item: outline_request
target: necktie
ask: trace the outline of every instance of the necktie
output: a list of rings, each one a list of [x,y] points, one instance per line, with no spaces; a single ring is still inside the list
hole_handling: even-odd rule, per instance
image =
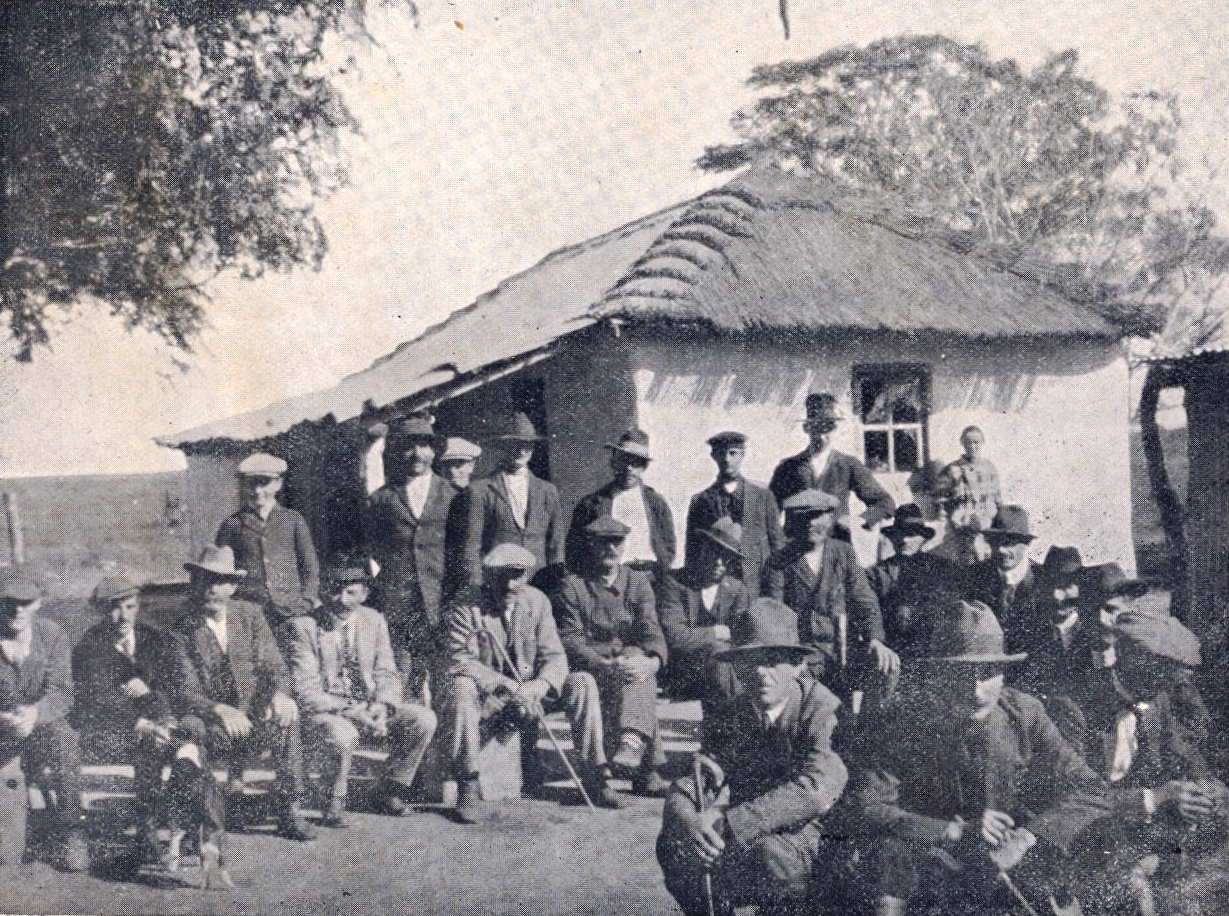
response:
[[[366,687],[358,657],[356,634],[356,626],[350,625],[344,629],[344,662],[348,695],[355,699],[366,700]]]

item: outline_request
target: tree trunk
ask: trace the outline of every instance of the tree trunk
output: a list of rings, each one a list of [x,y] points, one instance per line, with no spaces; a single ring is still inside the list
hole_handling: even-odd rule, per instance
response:
[[[1139,411],[1142,443],[1152,494],[1157,504],[1169,554],[1168,584],[1173,591],[1173,612],[1181,619],[1187,619],[1187,552],[1183,506],[1171,482],[1165,461],[1156,414],[1160,393],[1163,389],[1175,385],[1176,374],[1172,367],[1154,364],[1149,367],[1142,391]]]
[[[1219,658],[1226,645],[1226,605],[1229,600],[1229,434],[1229,354],[1215,354],[1194,359],[1184,373],[1189,441],[1188,450],[1190,469],[1186,517],[1188,539],[1188,624],[1204,642],[1205,650],[1213,648]]]

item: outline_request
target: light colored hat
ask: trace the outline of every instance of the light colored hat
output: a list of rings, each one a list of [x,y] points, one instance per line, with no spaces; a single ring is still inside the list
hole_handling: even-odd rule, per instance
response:
[[[254,453],[243,460],[238,467],[238,473],[241,477],[264,478],[274,479],[282,477],[287,471],[287,463],[283,460],[267,453]]]
[[[737,616],[730,624],[732,647],[713,656],[718,659],[731,660],[742,657],[760,658],[798,663],[806,660],[815,654],[814,650],[800,644],[797,626],[797,616],[788,606],[772,598],[757,598],[748,609]]]
[[[630,527],[622,522],[608,515],[604,515],[597,518],[585,527],[586,534],[592,538],[605,540],[624,539],[630,532]]]
[[[723,516],[715,521],[709,528],[700,530],[696,533],[707,540],[707,542],[735,556],[741,556],[742,527],[728,516]]]
[[[1174,617],[1155,613],[1140,608],[1138,603],[1115,617],[1112,629],[1119,637],[1155,655],[1173,660],[1189,668],[1200,667],[1202,660],[1200,641],[1193,633]]]
[[[246,578],[248,574],[246,570],[235,569],[233,549],[228,546],[219,546],[210,545],[204,549],[198,561],[185,563],[184,568],[191,573],[204,573],[215,578],[237,582]]]
[[[651,460],[648,434],[637,428],[632,428],[623,433],[617,442],[604,446],[609,450],[626,454],[647,462]]]
[[[445,450],[438,460],[443,463],[470,461],[475,460],[481,455],[482,451],[481,447],[463,438],[457,437],[447,437]]]
[[[124,570],[105,577],[98,583],[93,591],[91,599],[94,604],[101,607],[105,607],[117,600],[139,594],[144,583],[129,571]]]
[[[835,497],[823,491],[815,489],[808,489],[795,494],[786,499],[782,505],[782,509],[787,512],[799,512],[817,513],[835,511],[840,507],[840,501]]]
[[[1031,532],[1028,513],[1024,507],[1017,505],[1002,505],[991,524],[983,533],[985,540],[991,544],[999,543],[1008,544],[1030,543],[1035,538]]]
[[[482,566],[489,568],[509,568],[527,570],[534,568],[537,564],[534,554],[522,546],[511,543],[505,543],[496,546],[482,559]]]

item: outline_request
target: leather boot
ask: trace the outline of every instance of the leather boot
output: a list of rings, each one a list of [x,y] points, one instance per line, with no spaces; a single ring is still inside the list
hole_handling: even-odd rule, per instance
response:
[[[481,821],[484,812],[479,781],[477,775],[458,780],[458,795],[454,814],[457,821],[464,824],[476,824]]]
[[[307,823],[301,812],[297,803],[291,803],[286,806],[279,820],[279,834],[285,838],[301,842],[311,841],[317,838],[317,831]]]

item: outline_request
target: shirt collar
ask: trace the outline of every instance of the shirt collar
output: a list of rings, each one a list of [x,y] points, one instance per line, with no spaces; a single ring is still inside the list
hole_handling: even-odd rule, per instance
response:
[[[118,651],[130,657],[135,654],[135,630],[128,633],[116,642],[115,646]]]
[[[14,638],[0,640],[0,651],[11,664],[20,665],[30,653],[32,642],[32,628],[27,628]]]
[[[1011,586],[1018,587],[1028,574],[1031,568],[1031,561],[1026,557],[1022,562],[1012,569],[1000,573],[1005,583]]]
[[[764,716],[770,725],[775,725],[784,713],[789,703],[789,697],[786,698],[771,708],[764,711]]]
[[[594,583],[599,587],[620,596],[625,592],[629,581],[629,576],[626,566],[620,565],[612,583],[608,585],[604,582],[600,576],[595,576]]]

